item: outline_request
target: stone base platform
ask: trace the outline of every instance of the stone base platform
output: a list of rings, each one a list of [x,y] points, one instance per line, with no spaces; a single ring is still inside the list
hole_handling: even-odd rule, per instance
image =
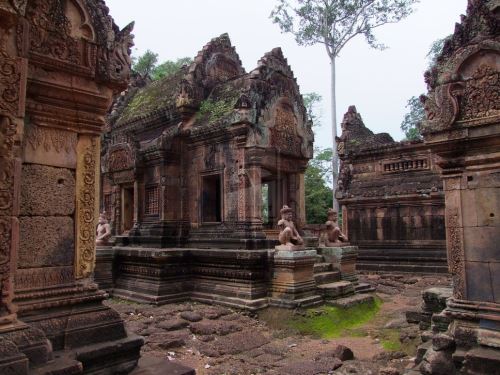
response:
[[[357,283],[358,279],[356,275],[356,263],[358,252],[358,246],[347,246],[339,244],[339,246],[325,247],[318,247],[318,253],[323,256],[325,261],[333,264],[335,268],[339,270],[341,274],[341,279],[352,282]]]
[[[316,288],[321,294],[325,300],[331,300],[352,295],[355,293],[354,284],[348,281],[340,281],[336,282],[327,284],[319,285]]]
[[[360,295],[355,295],[350,297],[340,298],[333,300],[329,300],[326,302],[328,305],[342,308],[348,308],[364,303],[374,302],[375,300],[373,295],[359,294]]]
[[[184,248],[179,249],[136,248],[128,247],[115,247],[116,255],[116,275],[113,295],[134,301],[159,305],[184,301],[189,299],[207,303],[216,303],[232,307],[253,310],[261,309],[268,305],[267,296],[268,291],[267,284],[269,257],[268,250],[257,250],[201,249]]]
[[[282,245],[276,247],[273,260],[273,273],[271,287],[271,292],[270,305],[289,308],[314,306],[322,303],[322,298],[316,292],[316,283],[314,277],[314,264],[316,260],[317,254],[316,250],[301,250],[303,247],[295,247],[299,250],[289,250],[287,246]]]
[[[109,292],[113,287],[113,265],[115,257],[115,253],[114,249],[110,246],[96,246],[96,266],[94,270],[94,281],[98,284],[100,289],[104,290]]]

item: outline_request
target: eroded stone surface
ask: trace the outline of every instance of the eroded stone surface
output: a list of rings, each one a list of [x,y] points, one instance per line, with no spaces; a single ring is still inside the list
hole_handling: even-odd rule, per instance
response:
[[[74,253],[70,250],[74,248],[74,222],[72,218],[68,217],[20,217],[20,240],[19,263],[20,268],[52,266],[72,265],[74,260]]]
[[[33,164],[25,164],[22,169],[21,198],[21,215],[26,216],[64,216],[73,215],[75,208],[75,180],[74,173],[68,169],[45,166]]]

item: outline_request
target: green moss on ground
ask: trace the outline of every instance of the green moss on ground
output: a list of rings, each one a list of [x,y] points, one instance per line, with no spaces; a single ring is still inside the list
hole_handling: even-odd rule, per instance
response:
[[[382,331],[381,336],[381,343],[384,350],[389,351],[401,351],[402,349],[402,345],[399,339],[399,330],[393,329],[386,329]]]
[[[358,328],[373,319],[380,309],[382,301],[377,298],[372,302],[366,302],[346,309],[335,307],[326,306],[306,310],[305,316],[294,317],[289,323],[290,327],[296,330],[302,334],[310,335],[321,338],[328,339],[344,336],[364,336],[364,332]]]

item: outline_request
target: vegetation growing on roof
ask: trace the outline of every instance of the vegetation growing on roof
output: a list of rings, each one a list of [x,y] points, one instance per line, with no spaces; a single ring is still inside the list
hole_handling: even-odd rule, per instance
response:
[[[229,113],[233,110],[237,99],[231,100],[225,99],[219,100],[207,99],[201,103],[199,111],[197,115],[200,120],[206,118],[211,123],[216,122]]]
[[[126,107],[117,122],[118,124],[126,122],[160,109],[169,107],[175,105],[175,101],[177,94],[178,85],[185,73],[185,69],[181,68],[176,72],[160,80],[152,82],[145,87],[139,90]]]

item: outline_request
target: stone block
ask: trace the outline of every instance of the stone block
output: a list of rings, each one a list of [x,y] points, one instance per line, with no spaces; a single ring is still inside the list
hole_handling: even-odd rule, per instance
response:
[[[484,227],[468,227],[464,228],[464,236],[465,260],[470,261],[486,262],[491,261],[498,261],[498,243],[500,227],[482,226]]]
[[[446,300],[452,296],[452,292],[451,288],[429,288],[422,293],[422,297],[424,301],[424,311],[439,313],[446,308]],[[430,323],[430,316],[429,321]]]
[[[500,262],[496,261],[498,262],[493,262],[489,263],[491,278],[492,276],[492,285],[493,289],[494,301],[496,303],[500,303]]]
[[[21,215],[26,216],[64,216],[73,215],[75,208],[75,180],[74,173],[68,169],[45,166],[33,164],[24,164],[22,170],[21,197]]]
[[[484,262],[472,262],[466,261],[465,267],[467,276],[466,280],[467,286],[467,299],[474,301],[490,302],[494,301],[491,277],[490,273],[489,264]]]
[[[20,243],[18,264],[20,268],[27,268],[49,266],[59,266],[72,265],[74,260],[74,223],[72,218],[68,217],[20,217]]]

